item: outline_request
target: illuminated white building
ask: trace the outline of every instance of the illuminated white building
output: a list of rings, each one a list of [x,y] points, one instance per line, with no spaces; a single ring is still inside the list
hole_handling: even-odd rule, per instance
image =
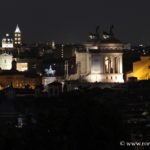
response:
[[[97,33],[91,35],[89,41],[85,44],[85,48],[84,50],[76,51],[76,56],[77,72],[77,76],[75,77],[85,80],[89,82],[112,82],[110,83],[124,82],[123,75],[123,62],[122,58],[123,54],[123,51],[126,47],[127,46],[115,38],[112,31],[112,26],[109,33],[104,32],[101,39],[99,37]]]
[[[18,25],[17,24],[14,34],[14,44],[17,45],[17,46],[22,44],[22,42],[21,31]]]
[[[26,62],[17,62],[16,65],[16,70],[20,72],[23,72],[28,71],[28,63]]]
[[[5,34],[7,35],[2,39],[2,48],[13,48],[14,47],[13,43],[13,39],[9,37],[11,36],[9,34]]]
[[[13,56],[6,53],[4,53],[0,55],[0,69],[3,70],[11,70],[12,68],[12,66]]]

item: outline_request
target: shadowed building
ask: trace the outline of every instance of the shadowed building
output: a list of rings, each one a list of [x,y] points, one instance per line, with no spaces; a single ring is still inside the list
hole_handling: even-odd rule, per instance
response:
[[[48,85],[48,96],[51,97],[59,96],[62,92],[62,84],[60,82],[56,81],[53,82],[49,84]]]

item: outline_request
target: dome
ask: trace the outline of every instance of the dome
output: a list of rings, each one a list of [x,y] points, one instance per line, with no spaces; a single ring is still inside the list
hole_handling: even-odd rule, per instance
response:
[[[11,36],[7,33],[3,39],[2,40],[2,41],[7,43],[8,42],[13,42],[13,39],[9,37]]]
[[[3,39],[2,40],[2,48],[13,48],[13,40],[8,33],[7,33]]]

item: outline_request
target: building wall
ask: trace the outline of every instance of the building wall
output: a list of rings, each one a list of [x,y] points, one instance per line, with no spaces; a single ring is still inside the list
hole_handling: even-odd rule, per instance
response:
[[[123,77],[123,70],[122,65],[123,67],[122,56],[122,52],[115,52],[113,49],[113,52],[102,52],[96,53],[88,52],[77,52],[76,55],[76,59],[78,70],[79,77],[81,77],[89,82],[124,82]],[[106,59],[110,59],[108,60]],[[105,62],[107,61],[107,63]],[[106,66],[107,65],[107,68]]]
[[[42,77],[42,85],[44,85],[44,87],[53,82],[56,81],[56,77]]]
[[[128,79],[128,78],[133,77],[137,77],[138,80],[145,80],[150,79],[150,56],[144,56],[140,58],[142,59],[138,61],[133,63],[133,72],[129,73],[127,73],[127,81]]]
[[[25,63],[16,63],[16,70],[22,72],[29,70],[28,69],[28,63],[24,62]]]
[[[91,54],[91,74],[96,74],[103,73],[103,57],[97,54]]]
[[[13,46],[14,48],[13,43],[10,43],[2,42],[2,48],[13,48]]]
[[[86,77],[85,79],[89,82],[102,82],[107,83],[105,82],[114,83],[120,83],[124,82],[123,78],[123,74],[91,74],[87,76]]]
[[[89,58],[88,60],[89,55],[86,53],[80,53],[76,52],[76,62],[78,70],[78,75],[79,73],[82,77],[82,75],[86,75],[89,69],[87,66],[89,66]]]
[[[0,55],[0,68],[3,70],[11,70],[12,67],[12,63],[13,59],[12,55],[11,55],[4,53]]]

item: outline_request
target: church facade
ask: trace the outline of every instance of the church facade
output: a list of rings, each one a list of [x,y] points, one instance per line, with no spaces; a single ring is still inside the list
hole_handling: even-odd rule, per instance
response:
[[[89,39],[85,44],[84,43],[85,49],[76,51],[76,55],[77,73],[77,78],[80,79],[84,80],[88,82],[97,82],[122,83],[124,82],[123,75],[123,50],[127,48],[127,45],[123,43],[115,38],[112,29],[114,27],[111,27],[109,32],[103,32],[101,39],[99,35],[97,31],[97,29],[95,34],[91,34],[89,35]]]
[[[13,50],[19,46],[21,46],[22,42],[21,36],[21,32],[18,25],[17,25],[15,30],[14,33],[14,38],[10,38],[12,37],[7,33],[3,39],[2,40],[2,47],[0,49],[0,69],[3,70],[11,70],[12,68],[12,63],[14,58],[13,54]],[[19,72],[21,69],[21,71],[25,70],[25,66],[26,68],[25,64],[18,64],[17,70],[18,68]]]
[[[2,44],[1,42],[2,48],[3,49],[13,49],[15,47],[21,46],[22,42],[21,30],[20,29],[18,25],[17,25],[15,30],[14,33],[14,38],[11,38],[10,34],[7,33],[3,39],[2,40]]]
[[[2,48],[9,48],[7,49],[11,48],[15,48],[14,47],[13,39],[9,37],[11,36],[7,33],[6,35],[2,40]]]
[[[13,57],[11,54],[4,53],[0,55],[0,69],[3,70],[11,70],[12,69],[12,65]]]

